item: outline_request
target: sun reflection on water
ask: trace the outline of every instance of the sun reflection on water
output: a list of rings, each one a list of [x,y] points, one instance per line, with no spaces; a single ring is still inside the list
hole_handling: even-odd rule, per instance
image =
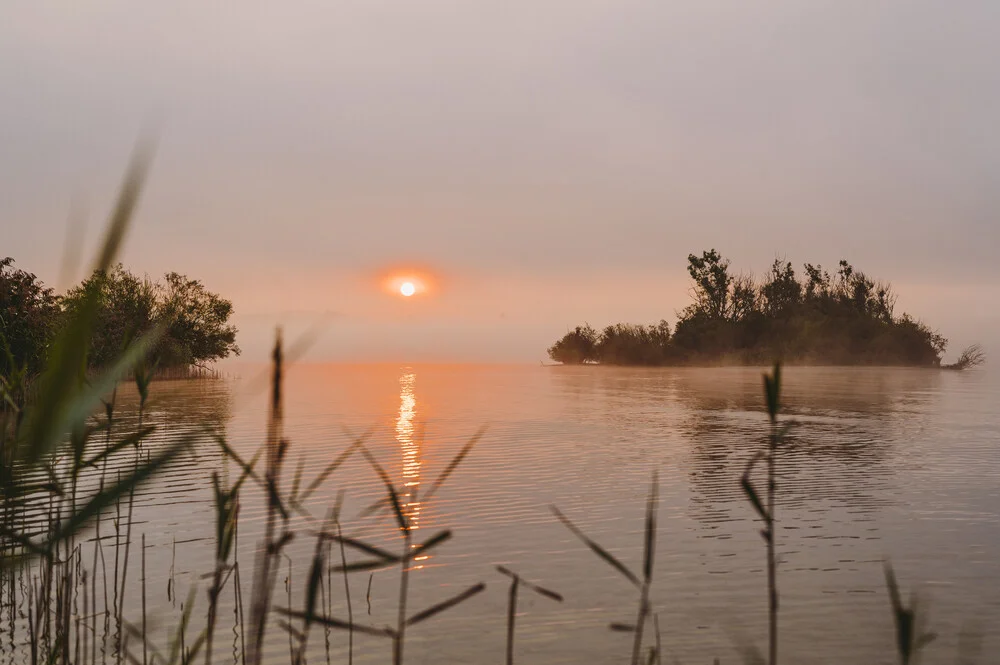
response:
[[[415,419],[418,412],[414,388],[415,374],[407,368],[400,377],[400,406],[395,428],[397,441],[400,446],[402,457],[402,471],[404,494],[401,498],[404,512],[412,530],[420,529],[421,508],[419,493],[421,462],[421,450],[422,438],[419,434]],[[428,559],[428,554],[414,557],[414,568],[418,569],[423,567],[422,563]]]

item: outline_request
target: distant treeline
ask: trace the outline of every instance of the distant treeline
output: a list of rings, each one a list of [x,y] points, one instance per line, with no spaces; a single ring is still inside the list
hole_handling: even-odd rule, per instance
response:
[[[208,290],[200,282],[174,272],[167,273],[161,282],[132,274],[119,264],[104,272],[95,273],[62,296],[44,285],[34,274],[14,267],[14,260],[8,257],[0,260],[0,379],[15,371],[29,376],[41,372],[57,329],[68,323],[81,308],[96,306],[87,364],[91,368],[105,367],[114,361],[129,344],[158,325],[162,326],[163,332],[148,358],[152,368],[175,375],[239,353],[235,340],[236,328],[228,322],[234,308],[231,302]]]
[[[804,264],[804,278],[798,278],[790,262],[776,260],[763,278],[730,272],[729,262],[714,250],[688,256],[688,271],[694,282],[692,289],[693,303],[679,314],[673,333],[665,319],[656,325],[614,324],[599,332],[588,325],[575,327],[547,350],[552,360],[570,365],[590,362],[619,365],[764,364],[780,359],[788,362],[841,365],[883,365],[938,366],[948,340],[910,316],[894,314],[896,296],[888,284],[874,280],[842,259],[834,276],[818,265]]]

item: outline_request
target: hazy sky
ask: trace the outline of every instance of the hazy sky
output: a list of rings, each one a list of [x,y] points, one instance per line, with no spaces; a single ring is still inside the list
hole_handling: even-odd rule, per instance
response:
[[[900,307],[938,328],[957,347],[974,340],[1000,349],[1000,272],[994,256],[1000,242],[1000,1],[929,2],[918,0],[659,0],[259,2],[5,1],[0,7],[0,252],[56,285],[71,209],[84,211],[89,248],[98,234],[137,135],[156,126],[159,143],[152,174],[122,260],[138,272],[183,271],[233,300],[247,358],[260,359],[276,322],[294,333],[324,313],[333,313],[313,359],[467,359],[536,361],[551,341],[575,323],[656,322],[688,304],[685,256],[715,246],[738,268],[763,272],[776,255],[833,267],[841,257],[897,286]],[[407,302],[380,292],[375,274],[411,262],[430,267],[439,277],[436,292]]]

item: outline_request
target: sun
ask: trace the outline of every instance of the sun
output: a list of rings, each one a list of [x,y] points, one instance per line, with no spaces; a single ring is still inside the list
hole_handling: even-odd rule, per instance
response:
[[[378,275],[379,285],[383,293],[395,299],[401,298],[408,301],[415,300],[422,300],[427,296],[433,296],[436,289],[436,279],[429,271],[411,266],[403,266],[396,268],[390,268]]]

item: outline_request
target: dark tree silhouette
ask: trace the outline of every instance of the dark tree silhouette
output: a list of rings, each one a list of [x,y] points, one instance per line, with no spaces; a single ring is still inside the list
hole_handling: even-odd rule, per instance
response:
[[[548,350],[548,355],[552,360],[566,364],[579,364],[596,360],[597,333],[590,325],[578,326],[573,330],[567,333],[551,347]]]
[[[551,358],[560,362],[575,363],[590,361],[620,365],[641,365],[726,363],[765,364],[779,358],[789,362],[938,366],[948,343],[942,336],[908,315],[895,316],[896,297],[890,285],[872,279],[843,259],[834,278],[819,265],[804,264],[805,280],[800,282],[791,262],[776,260],[760,283],[751,275],[730,273],[730,262],[713,249],[698,255],[689,254],[687,270],[693,280],[692,303],[680,313],[672,336],[665,320],[656,326],[617,324],[605,327],[599,336],[589,327],[574,330],[548,350]]]
[[[59,300],[51,288],[46,287],[34,274],[13,267],[14,259],[7,257],[0,260],[0,360],[0,375],[6,375],[12,371],[26,370],[31,374],[39,371],[59,316]]]
[[[199,366],[241,353],[235,342],[236,328],[228,322],[233,310],[231,302],[206,289],[201,282],[173,272],[165,274],[165,283],[153,282],[147,277],[138,277],[118,264],[105,273],[95,274],[67,293],[63,304],[69,313],[81,304],[85,294],[94,289],[100,290],[100,307],[88,361],[91,366],[104,366],[119,355],[124,347],[134,339],[162,322],[166,331],[151,355],[153,362],[160,367]]]

